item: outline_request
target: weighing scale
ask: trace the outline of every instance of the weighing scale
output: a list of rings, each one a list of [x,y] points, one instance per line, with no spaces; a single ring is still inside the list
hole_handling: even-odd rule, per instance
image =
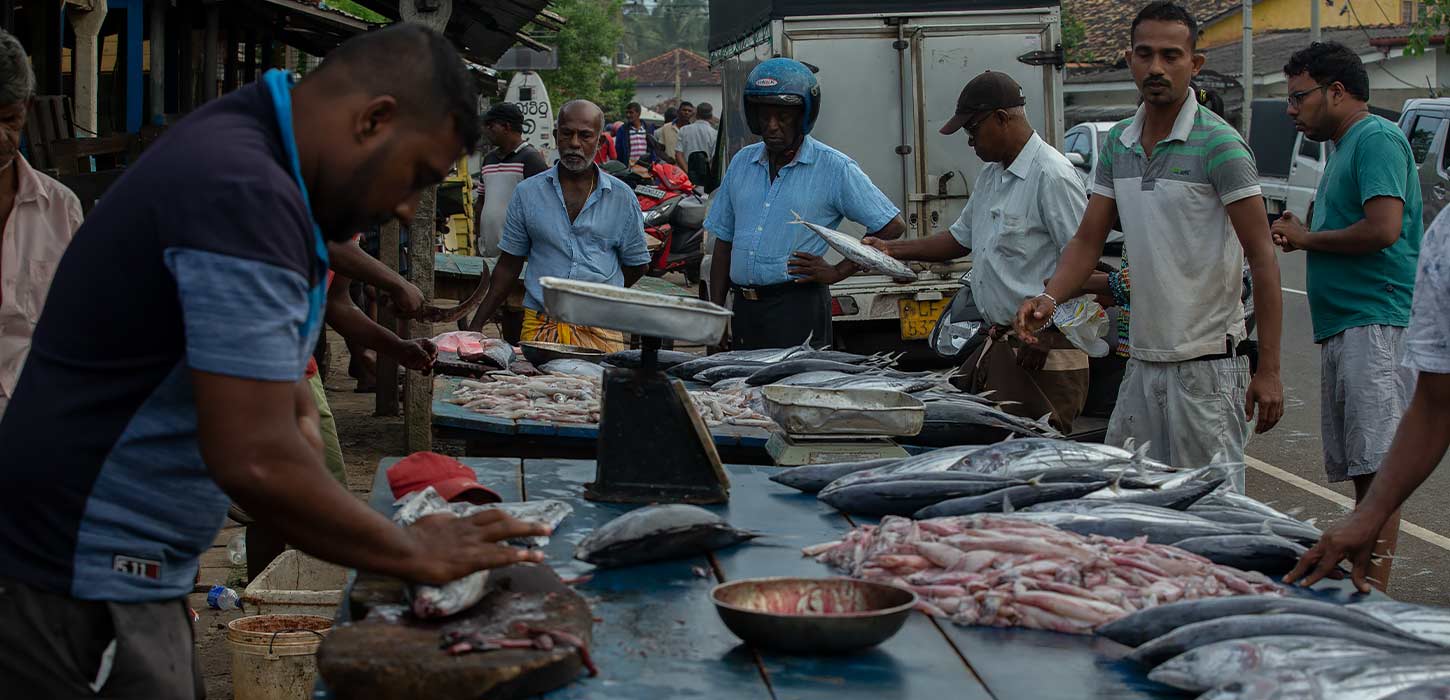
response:
[[[547,277],[541,279],[548,314],[565,322],[631,333],[641,338],[642,363],[638,369],[610,368],[605,372],[601,402],[596,478],[585,486],[585,498],[595,501],[625,503],[683,503],[706,504],[729,502],[729,483],[710,432],[680,381],[667,376],[658,368],[658,351],[664,338],[704,344],[717,343],[732,312],[703,300],[657,294],[599,284]]]
[[[774,429],[764,448],[777,466],[795,466],[841,462],[863,461],[884,458],[906,457],[910,454],[889,437],[880,436],[808,435],[792,435],[780,429]]]

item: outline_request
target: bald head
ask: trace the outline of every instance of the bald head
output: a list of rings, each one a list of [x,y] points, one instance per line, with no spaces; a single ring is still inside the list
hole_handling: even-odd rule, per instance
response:
[[[602,110],[593,102],[583,99],[576,99],[568,102],[561,108],[558,119],[561,125],[566,119],[576,120],[580,123],[589,125],[596,131],[603,131],[604,117]]]
[[[603,128],[603,113],[597,105],[587,100],[570,100],[560,109],[556,131],[556,135],[560,156],[560,165],[566,170],[575,174],[582,174],[590,169],[598,150]]]

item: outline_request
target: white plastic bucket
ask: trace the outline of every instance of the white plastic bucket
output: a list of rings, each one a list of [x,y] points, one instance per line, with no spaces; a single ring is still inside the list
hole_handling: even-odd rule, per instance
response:
[[[332,620],[323,616],[287,614],[283,615],[253,615],[232,620],[228,625],[227,642],[231,652],[231,677],[234,700],[304,700],[311,695],[316,675],[316,652],[325,634],[332,627]]]

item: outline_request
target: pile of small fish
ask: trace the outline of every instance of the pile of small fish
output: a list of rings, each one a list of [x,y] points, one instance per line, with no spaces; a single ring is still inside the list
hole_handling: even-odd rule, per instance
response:
[[[1219,490],[1227,477],[1224,463],[1193,470],[1174,469],[1116,447],[1041,437],[1007,440],[993,445],[952,447],[901,459],[797,467],[771,476],[773,481],[817,495],[820,500],[843,512],[872,516],[911,516],[918,519],[1002,512],[1085,535],[1099,535],[1128,540],[1142,536],[1152,544],[1173,545],[1227,566],[1274,575],[1286,573],[1321,534],[1315,527],[1244,496]]]
[[[576,547],[575,558],[605,568],[626,566],[702,554],[734,545],[758,537],[757,533],[734,528],[722,518],[698,506],[682,504],[666,504],[639,508],[614,519],[595,530]]]
[[[1128,658],[1151,669],[1149,678],[1209,700],[1259,700],[1282,699],[1325,700],[1367,700],[1448,697],[1450,687],[1450,610],[1386,601],[1370,601],[1342,606],[1316,600],[1270,596],[1246,596],[1230,599],[1181,602],[1135,613],[1098,629],[1097,634],[1134,648]]]
[[[574,360],[553,360],[543,367],[549,374],[536,377],[526,377],[504,372],[489,373],[487,381],[462,379],[453,395],[443,400],[472,411],[507,420],[528,420],[553,423],[594,424],[599,423],[602,372],[595,374],[569,363],[598,366]],[[752,406],[750,397],[744,394],[707,391],[694,391],[689,393],[699,415],[711,426],[726,424],[771,429],[776,424]]]
[[[803,553],[853,576],[902,586],[917,592],[925,612],[965,625],[1024,627],[1083,634],[1141,609],[1186,599],[1272,592],[1277,587],[1264,575],[1225,567],[1174,547],[1151,544],[1141,537],[1130,540],[1077,534],[1012,516],[977,515],[915,521],[888,515],[879,526],[857,526],[841,540],[804,548]]]

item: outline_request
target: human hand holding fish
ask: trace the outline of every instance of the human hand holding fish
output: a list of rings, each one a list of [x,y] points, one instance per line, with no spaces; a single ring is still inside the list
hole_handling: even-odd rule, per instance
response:
[[[801,251],[795,251],[788,264],[788,272],[797,283],[815,282],[828,285],[838,282],[848,276],[841,269],[826,262],[823,257]]]
[[[456,517],[447,513],[422,517],[405,530],[412,538],[413,550],[405,564],[406,577],[415,582],[442,585],[464,577],[480,570],[498,568],[520,563],[538,563],[544,560],[542,551],[513,548],[498,543],[507,540],[552,534],[547,526],[517,519],[500,510],[486,510],[467,517]]]
[[[1341,560],[1347,559],[1352,565],[1351,579],[1356,589],[1362,593],[1367,593],[1371,590],[1367,578],[1368,571],[1381,528],[1388,519],[1368,510],[1356,509],[1345,522],[1325,532],[1317,543],[1304,554],[1297,565],[1283,579],[1284,583],[1311,586],[1326,577],[1342,578],[1338,566]]]

